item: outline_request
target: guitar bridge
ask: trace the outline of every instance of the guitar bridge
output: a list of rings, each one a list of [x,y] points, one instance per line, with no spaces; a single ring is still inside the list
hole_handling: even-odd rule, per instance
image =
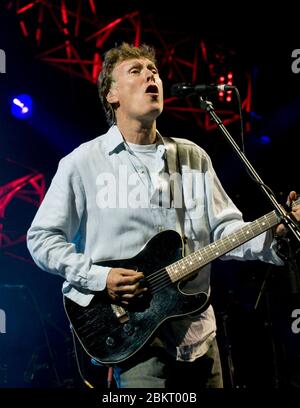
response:
[[[121,324],[126,323],[129,319],[129,318],[124,308],[118,305],[112,304],[111,305],[112,309],[114,313],[120,322]]]

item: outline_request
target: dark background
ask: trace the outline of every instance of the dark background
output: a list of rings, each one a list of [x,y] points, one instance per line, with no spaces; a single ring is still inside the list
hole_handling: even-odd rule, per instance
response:
[[[151,30],[142,31],[141,39],[157,47],[159,59],[163,57],[153,26],[167,40],[172,32],[204,41],[209,51],[221,50],[229,57],[223,64],[234,65],[237,83],[243,99],[245,95],[245,72],[252,74],[252,116],[243,118],[251,122],[251,130],[244,135],[246,154],[263,180],[271,187],[280,202],[284,203],[289,190],[299,190],[299,155],[298,140],[300,128],[300,76],[291,72],[292,51],[300,46],[296,22],[296,11],[291,8],[281,9],[273,7],[263,12],[258,5],[244,6],[242,11],[229,3],[222,7],[205,6],[188,1],[179,7],[170,2],[163,2],[166,10],[160,10],[162,2],[140,5],[147,2],[110,1],[108,5],[98,5],[102,15],[109,20],[138,9],[146,27],[151,23]],[[33,170],[43,173],[48,187],[60,159],[78,145],[106,131],[107,125],[98,98],[96,86],[80,78],[73,77],[39,60],[33,42],[22,37],[15,12],[0,5],[0,48],[6,50],[7,74],[0,74],[0,186]],[[273,268],[257,262],[216,262],[213,266],[213,300],[219,324],[219,337],[224,369],[226,387],[299,387],[299,336],[291,332],[291,311],[300,307],[299,298],[292,293],[289,267]],[[7,317],[7,334],[0,334],[0,387],[83,387],[75,362],[72,340],[62,304],[61,289],[62,279],[40,271],[32,262],[24,242],[12,247],[13,257],[0,248],[0,309],[5,310]],[[267,200],[247,174],[224,137],[217,131],[207,132],[187,117],[177,118],[166,111],[158,120],[158,128],[163,135],[189,138],[206,149],[226,190],[243,212],[246,220],[251,220],[273,209]],[[14,199],[7,208],[3,225],[6,230],[26,232],[36,210],[34,206]],[[9,101],[12,96],[24,92],[31,94],[34,101],[34,114],[28,121],[21,121],[11,116]],[[241,142],[238,122],[227,127],[237,142]],[[165,86],[165,96],[169,97],[172,80],[165,77],[165,65],[161,71]],[[100,385],[104,386],[105,369],[96,369]],[[210,78],[204,68],[200,83],[210,83]],[[260,142],[261,135],[269,135],[271,142],[265,145]],[[120,31],[113,40],[122,41],[127,34]],[[238,112],[236,99],[230,108]],[[192,50],[186,47],[187,59]],[[197,106],[197,99],[190,99]],[[102,52],[111,45],[107,43]]]

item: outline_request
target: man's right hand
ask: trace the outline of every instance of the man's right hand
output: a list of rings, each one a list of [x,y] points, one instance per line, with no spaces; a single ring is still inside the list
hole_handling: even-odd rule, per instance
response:
[[[139,282],[144,276],[142,272],[138,272],[134,270],[119,268],[112,268],[109,272],[107,278],[106,286],[108,294],[112,300],[120,302],[124,304],[128,304],[135,297],[146,291],[148,289],[145,287],[141,287]]]

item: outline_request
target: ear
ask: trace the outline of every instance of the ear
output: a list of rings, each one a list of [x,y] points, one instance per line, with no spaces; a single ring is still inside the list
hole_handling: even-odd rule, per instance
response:
[[[111,89],[108,93],[106,97],[107,102],[111,104],[116,103],[118,102],[117,91],[115,88],[113,89]]]

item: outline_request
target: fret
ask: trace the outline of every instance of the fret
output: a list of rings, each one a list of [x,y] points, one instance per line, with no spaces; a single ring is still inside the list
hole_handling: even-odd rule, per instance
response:
[[[180,260],[165,268],[172,282],[176,282],[182,278],[187,277],[197,270],[214,260],[257,236],[266,231],[279,222],[278,216],[277,216],[275,211],[270,212],[272,213],[267,214],[243,227],[239,230],[233,232],[227,236],[216,241],[202,248]]]

